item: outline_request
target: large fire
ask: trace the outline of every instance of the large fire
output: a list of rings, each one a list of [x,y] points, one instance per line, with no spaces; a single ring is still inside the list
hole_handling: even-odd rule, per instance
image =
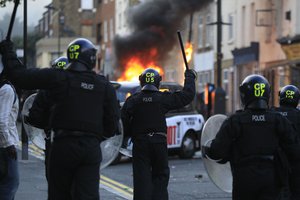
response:
[[[133,56],[127,60],[124,67],[124,71],[121,76],[116,80],[119,81],[129,81],[133,82],[135,81],[139,81],[138,78],[141,73],[146,69],[148,68],[152,68],[158,71],[161,76],[163,76],[164,72],[162,68],[156,64],[155,65],[155,61],[149,61],[146,63],[142,62],[142,58],[138,56]],[[191,43],[187,43],[186,46],[185,51],[188,64],[191,61],[192,57],[193,47]],[[149,54],[149,55],[148,59],[152,57],[154,58],[157,51],[156,51],[152,49]],[[183,64],[183,66],[185,70],[185,66]]]
[[[188,64],[190,62],[192,58],[193,48],[192,44],[191,43],[187,43],[186,45],[185,52]]]
[[[157,49],[153,48],[146,53],[139,55],[135,55],[130,58],[125,62],[124,71],[121,76],[116,80],[119,81],[139,81],[138,77],[144,70],[148,68],[152,68],[158,71],[161,76],[163,76],[164,72],[162,68],[156,64],[155,64],[157,53]]]
[[[125,66],[125,70],[121,77],[117,79],[119,80],[116,81],[139,81],[138,78],[141,73],[146,69],[148,68],[152,68],[158,71],[161,76],[163,75],[163,69],[152,62],[151,62],[147,64],[142,64],[141,60],[137,57],[133,57],[129,59]]]

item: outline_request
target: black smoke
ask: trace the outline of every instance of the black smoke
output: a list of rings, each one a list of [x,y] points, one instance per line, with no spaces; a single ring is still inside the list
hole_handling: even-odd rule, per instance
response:
[[[175,44],[178,44],[177,32],[182,26],[183,21],[186,16],[194,12],[199,10],[213,0],[148,0],[129,9],[129,24],[133,31],[131,35],[124,37],[116,36],[114,42],[114,47],[116,59],[116,66],[121,67],[127,59],[134,55],[139,55],[145,63],[148,63],[149,56],[149,52],[153,47],[157,48],[157,53],[154,61],[158,62],[163,61]]]

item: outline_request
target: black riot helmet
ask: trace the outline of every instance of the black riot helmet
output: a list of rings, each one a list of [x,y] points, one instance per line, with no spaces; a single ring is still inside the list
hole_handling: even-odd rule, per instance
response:
[[[95,67],[96,61],[96,53],[97,51],[94,45],[88,40],[84,38],[80,38],[76,39],[69,44],[67,50],[67,56],[70,63],[75,62],[79,62],[85,65],[88,69],[92,69]]]
[[[240,92],[241,101],[245,108],[262,109],[266,109],[268,106],[270,94],[270,85],[266,78],[260,75],[254,74],[255,75],[250,75],[245,78],[239,88]]]
[[[279,91],[279,95],[280,105],[290,106],[296,108],[298,104],[300,98],[300,94],[299,90],[296,86],[292,85],[286,85]]]
[[[60,57],[53,61],[51,66],[54,68],[63,69],[64,69],[64,70],[68,68],[68,64],[69,62],[67,57],[63,56]]]
[[[160,75],[156,70],[152,68],[147,68],[149,69],[144,70],[142,74],[139,77],[140,84],[142,88],[142,90],[158,91],[159,86],[162,79]]]

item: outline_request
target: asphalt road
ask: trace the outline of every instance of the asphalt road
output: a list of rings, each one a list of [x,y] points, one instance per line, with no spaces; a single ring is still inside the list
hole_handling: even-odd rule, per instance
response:
[[[169,200],[193,200],[197,199],[214,200],[227,200],[231,199],[231,194],[226,193],[221,190],[214,185],[211,181],[207,174],[205,169],[201,158],[197,156],[193,159],[182,160],[175,156],[173,157],[169,157],[169,164],[171,173],[170,178],[168,190],[169,190]],[[133,188],[132,179],[132,167],[130,161],[125,161],[119,164],[111,166],[103,170],[101,174],[110,178],[125,185],[129,186],[129,188]]]
[[[227,200],[231,199],[231,195],[220,190],[211,182],[204,168],[201,158],[197,155],[194,159],[182,160],[176,157],[169,157],[169,164],[171,172],[169,186],[169,200],[193,200],[197,199],[212,200]],[[19,160],[20,178],[20,185],[15,200],[47,200],[47,183],[44,174],[44,164],[42,158],[41,152],[31,147],[31,149],[29,160]],[[114,200],[132,199],[133,188],[132,179],[132,169],[131,162],[127,159],[123,158],[121,163],[108,167],[101,171],[101,178],[99,181],[99,188],[101,199]]]

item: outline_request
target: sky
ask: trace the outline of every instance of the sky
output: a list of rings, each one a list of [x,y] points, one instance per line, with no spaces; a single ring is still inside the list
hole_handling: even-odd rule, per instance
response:
[[[46,11],[46,8],[43,7],[45,6],[52,2],[52,0],[27,0],[28,25],[33,26],[37,25],[38,24],[38,20],[42,18],[42,14]],[[11,14],[13,10],[14,4],[15,3],[9,2],[5,5],[7,6],[3,8],[0,7],[0,19],[1,17],[1,20],[5,13],[7,13]],[[19,17],[21,21],[23,18],[23,0],[20,0],[21,3],[18,8],[17,13],[17,17]]]

